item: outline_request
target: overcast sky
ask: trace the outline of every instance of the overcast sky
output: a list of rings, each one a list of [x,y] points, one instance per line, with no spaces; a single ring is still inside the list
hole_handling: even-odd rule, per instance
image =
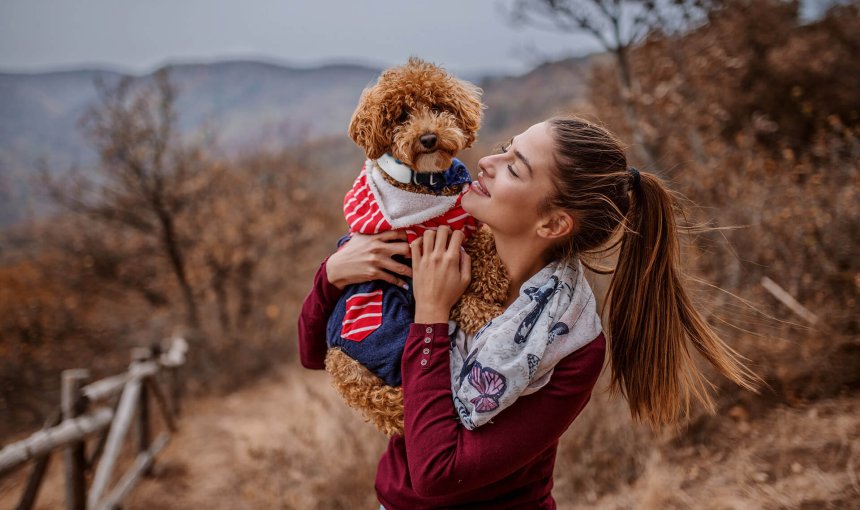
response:
[[[326,62],[356,62],[385,66],[405,61],[410,54],[437,62],[460,74],[492,71],[523,72],[546,58],[586,54],[598,49],[588,36],[551,33],[530,28],[514,29],[501,13],[512,0],[243,0],[0,0],[0,71],[38,71],[84,67],[103,67],[137,73],[148,72],[167,62],[191,62],[245,58],[304,65]]]

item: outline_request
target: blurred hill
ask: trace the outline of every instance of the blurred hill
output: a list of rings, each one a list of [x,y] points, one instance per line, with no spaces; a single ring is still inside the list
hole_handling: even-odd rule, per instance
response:
[[[171,79],[179,91],[175,106],[182,131],[187,134],[208,132],[215,137],[219,149],[229,153],[248,148],[294,146],[312,142],[325,151],[318,151],[326,168],[359,155],[345,135],[348,122],[362,89],[374,81],[380,70],[358,65],[328,65],[311,68],[296,68],[251,61],[231,61],[207,64],[170,65]],[[33,194],[33,178],[42,164],[52,172],[62,172],[71,167],[86,167],[96,162],[96,156],[78,126],[80,119],[97,97],[96,82],[102,82],[109,87],[119,82],[122,74],[103,70],[73,70],[34,74],[0,74],[0,229],[21,220],[29,206],[39,217],[45,206]],[[483,136],[489,138],[515,120],[519,122],[541,119],[556,106],[583,97],[589,57],[544,64],[523,76],[485,78],[482,82],[488,107]],[[355,171],[354,164],[345,171]]]
[[[330,65],[313,68],[294,68],[251,61],[234,61],[208,64],[170,65],[171,78],[179,92],[176,106],[184,130],[193,132],[209,122],[227,145],[258,143],[260,135],[271,135],[274,130],[290,129],[293,136],[317,137],[343,133],[359,92],[377,76],[379,70],[355,65]],[[0,149],[5,162],[26,163],[41,155],[62,157],[67,161],[87,162],[91,156],[77,128],[79,118],[96,98],[95,81],[102,80],[109,86],[117,82],[122,74],[101,70],[76,70],[35,74],[0,74]]]
[[[558,452],[553,493],[561,509],[854,509],[860,499],[860,257],[860,51],[860,1],[836,3],[814,23],[801,19],[798,2],[729,0],[717,2],[705,22],[684,33],[653,32],[630,53],[631,88],[620,83],[616,61],[602,57],[547,63],[522,76],[481,79],[487,109],[478,144],[461,156],[470,168],[495,145],[545,116],[571,111],[599,121],[628,143],[638,135],[653,156],[653,165],[637,160],[635,141],[628,162],[660,176],[687,199],[683,224],[698,235],[685,236],[682,254],[693,300],[703,316],[767,383],[758,395],[739,389],[710,371],[718,407],[714,416],[695,406],[689,425],[656,433],[632,421],[625,400],[609,392],[606,369],[590,403],[563,438]],[[18,256],[0,254],[0,440],[35,430],[57,404],[59,372],[88,365],[97,379],[126,367],[128,348],[185,331],[191,303],[197,306],[201,333],[194,338],[188,412],[177,435],[159,459],[154,478],[143,481],[126,508],[373,508],[373,474],[385,439],[342,404],[321,374],[301,370],[295,362],[296,317],[317,266],[345,229],[339,203],[363,158],[343,131],[362,87],[374,78],[375,70],[349,84],[310,86],[286,122],[258,120],[280,108],[260,90],[264,66],[250,64],[235,71],[236,86],[218,82],[209,66],[188,66],[170,73],[179,87],[176,108],[185,135],[208,125],[226,141],[209,145],[169,136],[179,157],[153,171],[157,189],[132,178],[89,190],[58,186],[67,198],[89,198],[89,208],[74,200],[65,214],[0,230],[0,248],[17,245]],[[159,161],[151,123],[134,108],[122,109],[104,103],[100,146],[116,157],[92,173],[106,179]],[[73,92],[56,90],[32,99],[57,118],[67,115],[64,137],[74,131]],[[341,102],[330,132],[299,119],[317,96]],[[34,151],[68,152],[60,142],[37,130],[15,140]],[[56,509],[62,497],[62,463],[52,463],[50,490],[36,508]],[[815,321],[794,316],[786,301],[761,285],[766,276],[815,315]],[[0,508],[12,507],[27,472],[0,481]],[[1,93],[3,116],[28,106]],[[182,252],[184,272],[172,267],[165,244]],[[172,222],[171,237],[153,220],[161,213]],[[0,173],[0,194],[12,181],[5,166]],[[590,275],[599,297],[608,279]],[[2,128],[3,144],[24,127]],[[21,119],[48,127],[51,121],[35,116]],[[248,100],[248,111],[226,106]]]
[[[2,107],[0,160],[0,331],[10,355],[0,362],[0,410],[15,408],[15,416],[0,425],[0,434],[32,427],[53,403],[54,372],[95,351],[123,352],[120,346],[141,341],[126,328],[138,319],[146,323],[130,327],[145,336],[184,320],[175,314],[176,282],[157,233],[151,198],[142,198],[141,189],[118,176],[132,176],[122,163],[99,164],[96,147],[114,154],[147,154],[135,163],[171,182],[159,192],[171,208],[178,228],[176,246],[186,255],[190,300],[204,305],[203,321],[213,326],[210,348],[253,351],[239,372],[252,373],[269,363],[291,350],[295,312],[313,271],[344,229],[338,204],[365,160],[361,150],[346,136],[346,127],[363,88],[375,79],[379,71],[350,65],[294,70],[260,63],[232,63],[180,66],[167,69],[176,94],[172,104],[176,122],[169,140],[181,164],[171,169],[154,167],[152,132],[159,130],[147,120],[150,114],[130,106],[159,80],[154,74],[134,79],[126,99],[106,105],[104,91],[115,88],[123,77],[113,72],[87,71],[26,75],[0,75]],[[514,131],[585,99],[589,58],[547,63],[521,76],[486,78],[478,83],[485,89],[485,126],[475,147],[460,156],[470,167]],[[92,139],[85,135],[94,124],[79,121],[91,106],[97,106],[110,126]],[[254,348],[238,340],[243,334],[256,338]],[[123,317],[108,328],[102,324],[103,317]],[[106,371],[115,365],[109,356],[101,356]],[[48,170],[50,185],[40,181],[42,168]],[[328,112],[317,124],[314,110]],[[14,393],[26,378],[27,392]],[[125,111],[114,119],[107,113],[119,109]],[[291,260],[287,273],[282,260]],[[230,381],[246,377],[229,375]]]
[[[177,65],[171,67],[171,78],[178,88],[177,110],[183,133],[194,133],[204,129],[217,137],[219,148],[234,151],[249,145],[258,146],[262,143],[293,144],[310,139],[343,134],[360,91],[377,76],[379,70],[353,65],[332,65],[303,69],[253,62],[236,61],[209,64]],[[79,70],[38,74],[0,74],[0,167],[3,176],[0,182],[0,228],[23,218],[22,209],[29,203],[39,212],[40,204],[32,202],[30,178],[42,161],[54,172],[62,171],[72,166],[85,167],[95,162],[96,156],[78,128],[79,119],[96,99],[96,82],[101,81],[108,86],[114,85],[122,76],[118,73],[100,70]]]

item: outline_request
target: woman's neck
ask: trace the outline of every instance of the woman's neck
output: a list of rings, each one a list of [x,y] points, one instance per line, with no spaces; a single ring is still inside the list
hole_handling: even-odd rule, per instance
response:
[[[507,298],[504,304],[505,308],[511,305],[518,297],[521,286],[530,278],[542,269],[549,261],[545,260],[546,247],[542,239],[535,237],[534,239],[508,238],[496,232],[493,232],[497,252],[508,274],[510,281]]]

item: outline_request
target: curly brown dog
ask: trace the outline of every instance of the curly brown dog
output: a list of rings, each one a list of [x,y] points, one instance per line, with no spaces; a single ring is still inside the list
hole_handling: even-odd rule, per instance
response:
[[[349,135],[365,152],[368,158],[353,186],[344,199],[344,214],[352,232],[371,234],[392,229],[403,229],[410,241],[425,231],[443,225],[462,230],[468,237],[465,248],[472,258],[472,281],[468,290],[456,305],[451,318],[468,333],[473,333],[490,319],[500,314],[508,285],[507,275],[496,255],[491,234],[478,228],[477,222],[460,207],[460,199],[471,181],[468,171],[454,156],[474,142],[481,119],[480,88],[456,78],[437,66],[411,57],[407,64],[384,71],[376,84],[364,91],[349,126]],[[414,302],[410,291],[378,280],[347,287],[328,323],[327,333],[329,348],[325,363],[334,386],[347,403],[388,435],[402,433],[403,417],[400,365],[406,334],[414,314]]]
[[[381,75],[376,85],[364,91],[349,125],[349,134],[358,146],[364,149],[368,158],[374,161],[388,152],[405,165],[417,171],[430,173],[444,171],[451,165],[453,157],[462,150],[471,146],[480,126],[483,106],[480,101],[481,90],[473,84],[457,79],[439,67],[416,58],[410,58],[406,65],[389,69]]]

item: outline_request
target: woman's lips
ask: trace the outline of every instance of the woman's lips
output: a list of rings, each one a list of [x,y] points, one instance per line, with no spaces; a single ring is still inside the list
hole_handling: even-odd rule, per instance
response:
[[[491,197],[489,193],[483,184],[481,179],[479,176],[478,180],[472,182],[471,189],[480,195],[487,197]]]

